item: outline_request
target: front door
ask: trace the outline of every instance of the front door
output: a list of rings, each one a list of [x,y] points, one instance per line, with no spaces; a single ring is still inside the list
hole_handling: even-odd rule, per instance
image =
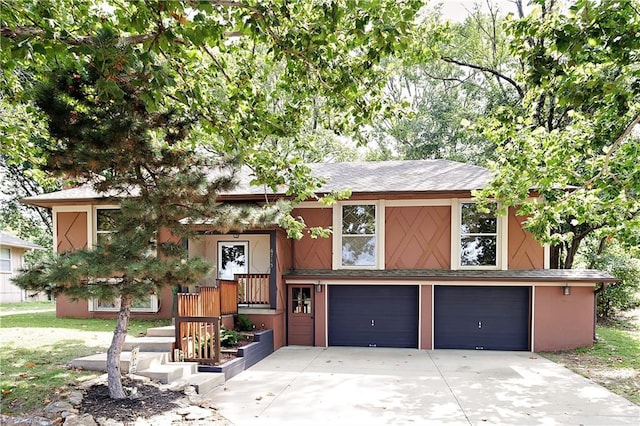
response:
[[[314,346],[314,303],[313,299],[314,289],[313,285],[290,285],[288,292],[288,345]]]

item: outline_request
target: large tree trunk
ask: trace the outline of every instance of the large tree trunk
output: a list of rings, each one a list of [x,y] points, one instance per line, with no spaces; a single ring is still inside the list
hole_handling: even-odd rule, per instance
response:
[[[126,336],[130,314],[132,298],[128,295],[121,296],[121,305],[112,341],[107,353],[107,365],[108,387],[111,399],[122,399],[127,397],[122,385],[122,375],[120,369],[120,359]]]

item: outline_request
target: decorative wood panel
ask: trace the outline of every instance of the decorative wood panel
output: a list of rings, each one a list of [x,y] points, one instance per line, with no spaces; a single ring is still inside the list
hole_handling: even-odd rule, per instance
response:
[[[57,245],[56,249],[58,253],[82,249],[87,247],[87,212],[57,212]]]
[[[508,241],[508,269],[542,269],[544,266],[544,249],[539,243],[535,241],[532,235],[524,230],[522,225],[528,218],[521,216],[516,216],[514,208],[510,208],[508,215],[508,232],[509,236]]]
[[[395,207],[386,209],[385,240],[386,269],[450,269],[451,233],[450,206],[429,206],[427,207]]]
[[[294,259],[294,267],[297,269],[332,269],[332,242],[331,238],[323,238],[313,239],[306,234],[302,239],[293,241]],[[332,209],[320,209],[301,209],[293,212],[293,216],[299,215],[302,216],[307,226],[313,227],[317,226],[328,227],[332,225]]]

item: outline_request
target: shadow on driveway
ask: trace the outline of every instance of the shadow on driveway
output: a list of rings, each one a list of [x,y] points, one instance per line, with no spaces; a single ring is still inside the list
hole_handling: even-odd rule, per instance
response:
[[[640,407],[594,383],[548,360],[528,352],[461,351],[445,350],[428,351],[412,349],[284,347],[257,364],[206,395],[222,415],[237,425],[266,424],[368,424],[469,424],[474,425],[497,424],[578,424],[589,425],[640,424]]]

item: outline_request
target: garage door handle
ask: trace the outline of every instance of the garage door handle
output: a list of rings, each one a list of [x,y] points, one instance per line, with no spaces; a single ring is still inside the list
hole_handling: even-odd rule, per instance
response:
[[[482,323],[480,320],[478,323],[478,328],[481,329],[482,327]]]

